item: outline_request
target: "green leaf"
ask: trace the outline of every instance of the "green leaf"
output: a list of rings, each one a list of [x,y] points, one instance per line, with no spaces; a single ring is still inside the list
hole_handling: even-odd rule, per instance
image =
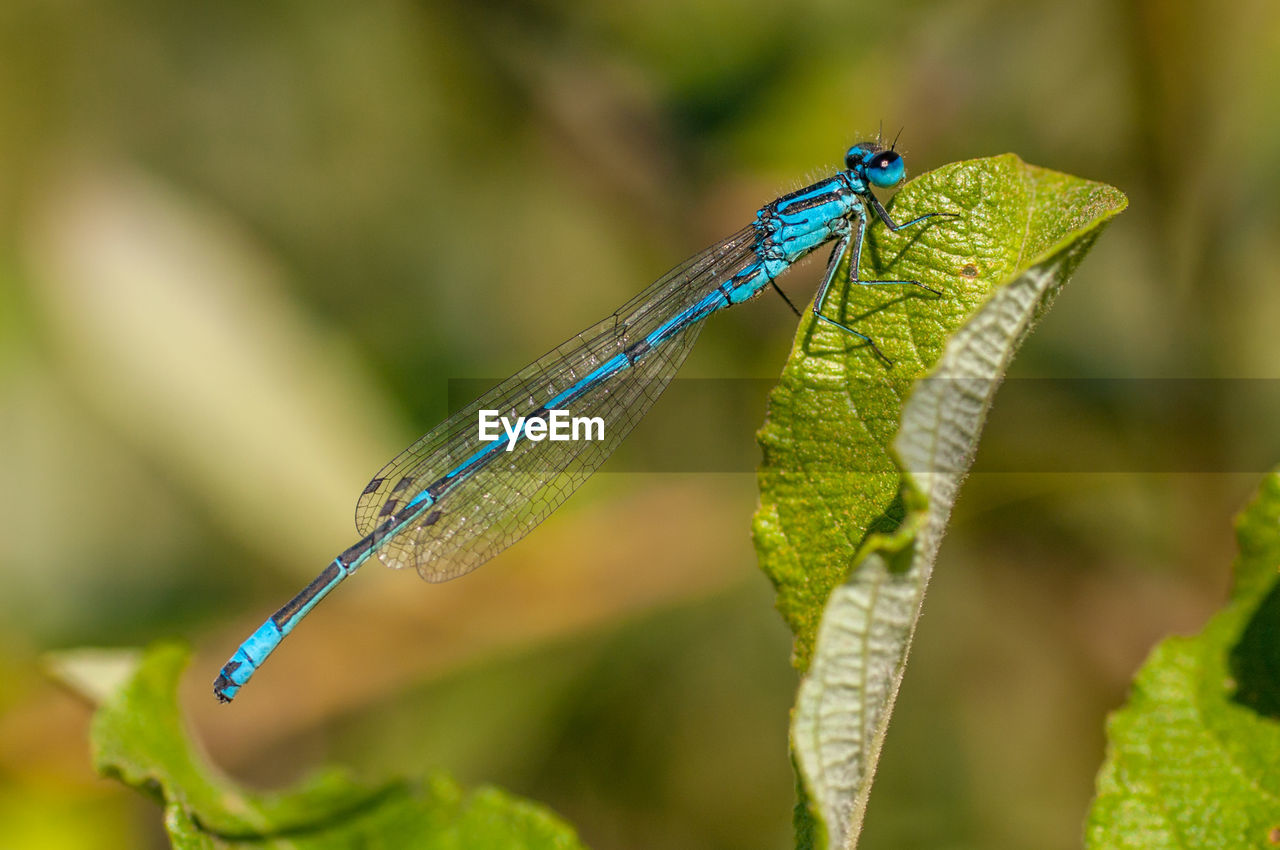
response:
[[[804,673],[793,718],[792,744],[802,789],[796,824],[802,843],[842,848],[856,845],[873,773],[932,565],[960,482],[972,461],[979,433],[994,394],[1013,353],[1110,219],[1128,204],[1114,187],[1027,165],[1012,155],[949,165],[910,182],[894,197],[893,216],[901,222],[929,212],[956,212],[959,218],[922,224],[895,234],[876,224],[870,228],[860,270],[862,279],[916,280],[942,293],[938,298],[912,286],[850,286],[846,273],[824,311],[874,338],[894,365],[883,364],[862,341],[805,315],[759,438],[765,457],[758,476],[762,499],[753,529],[761,565],[777,587],[779,609],[795,634],[795,663]]]
[[[1266,477],[1256,497],[1237,520],[1239,555],[1235,564],[1235,584],[1227,607],[1214,616],[1199,636],[1167,639],[1156,648],[1137,675],[1128,703],[1108,721],[1108,755],[1098,778],[1097,794],[1089,815],[1085,839],[1087,848],[1238,850],[1280,847],[1280,585],[1276,582],[1280,560],[1280,475],[1273,473]]]
[[[207,850],[244,847],[301,850],[337,850],[341,848],[427,848],[447,850],[478,848],[549,848],[572,850],[582,847],[571,828],[544,809],[490,787],[464,793],[450,778],[437,775],[424,780],[396,780],[375,784],[359,782],[336,770],[319,775],[286,792],[262,793],[241,788],[203,761],[182,725],[176,697],[177,680],[189,657],[183,647],[161,644],[137,658],[129,677],[119,676],[123,655],[109,656],[65,653],[54,662],[60,676],[76,687],[93,682],[87,693],[104,697],[92,721],[91,739],[96,770],[158,799],[164,807],[164,822],[174,847]],[[117,682],[109,693],[103,693],[102,682]],[[100,665],[109,672],[104,677],[93,672]]]

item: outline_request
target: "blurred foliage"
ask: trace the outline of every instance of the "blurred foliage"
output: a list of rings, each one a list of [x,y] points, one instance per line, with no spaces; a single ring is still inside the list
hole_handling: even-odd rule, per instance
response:
[[[500,378],[619,304],[667,267],[739,226],[760,203],[835,165],[848,142],[900,125],[911,169],[1002,151],[1122,187],[1133,203],[1019,356],[1016,376],[1274,378],[1280,256],[1280,10],[1263,0],[860,4],[739,2],[228,4],[8,0],[0,10],[0,531],[0,818],[27,847],[162,847],[154,808],[93,777],[83,753],[88,712],[41,679],[34,658],[51,646],[133,644],[183,634],[198,647],[187,703],[215,761],[261,783],[284,781],[326,755],[420,774],[438,766],[551,804],[593,848],[778,846],[790,841],[787,637],[749,549],[753,475],[603,474],[535,535],[468,581],[432,588],[372,570],[321,609],[231,712],[213,710],[207,684],[239,639],[352,540],[349,509],[370,474],[444,412],[448,378]],[[1196,628],[1225,592],[1231,541],[1223,525],[1257,475],[983,473],[985,448],[958,504],[888,742],[863,841],[892,847],[1074,848],[1102,749],[1101,719],[1158,636]],[[776,299],[761,299],[713,320],[684,374],[718,377],[776,377],[795,326]],[[1225,470],[1257,419],[1199,405],[1159,422],[1171,455],[1198,453]],[[1064,393],[1034,433],[1044,457],[1069,456],[1075,440],[1124,444],[1108,408],[1086,390]],[[632,440],[678,427],[749,442],[763,412],[764,386],[756,413],[659,407]],[[785,281],[803,299],[818,274],[813,263]]]

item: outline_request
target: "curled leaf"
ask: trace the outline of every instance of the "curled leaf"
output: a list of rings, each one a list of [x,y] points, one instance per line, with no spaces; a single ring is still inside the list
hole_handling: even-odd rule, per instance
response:
[[[937,299],[914,287],[845,287],[845,302],[827,305],[877,342],[895,364],[887,369],[863,343],[829,326],[803,321],[759,438],[765,456],[759,475],[761,502],[754,531],[762,567],[778,587],[778,607],[795,633],[795,661],[804,673],[793,718],[792,744],[803,793],[799,827],[832,847],[853,847],[861,826],[872,778],[933,563],[961,480],[971,463],[989,406],[1012,355],[1105,226],[1128,202],[1114,187],[1027,165],[1011,155],[950,165],[910,182],[894,199],[894,216],[903,221],[928,212],[957,212],[960,217],[894,233],[873,226],[861,268],[862,279],[915,280],[943,294]]]

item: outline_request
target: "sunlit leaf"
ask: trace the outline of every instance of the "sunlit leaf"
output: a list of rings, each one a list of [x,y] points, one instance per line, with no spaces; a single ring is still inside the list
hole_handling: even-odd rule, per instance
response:
[[[1271,473],[1237,522],[1238,557],[1235,566],[1235,585],[1228,605],[1195,637],[1170,638],[1157,647],[1137,675],[1128,702],[1108,723],[1108,756],[1098,779],[1097,795],[1089,816],[1086,845],[1089,849],[1131,848],[1145,850],[1237,850],[1280,847],[1280,583],[1280,474]]]
[[[844,287],[825,309],[875,340],[894,365],[878,360],[864,342],[809,317],[802,322],[759,438],[764,452],[755,533],[760,562],[778,589],[778,607],[795,633],[795,661],[804,673],[793,720],[792,743],[806,798],[797,812],[802,838],[840,848],[856,844],[874,770],[933,562],[961,479],[969,467],[990,402],[1016,348],[1088,250],[1104,224],[1128,203],[1123,194],[1110,186],[1039,168],[1010,155],[950,165],[908,183],[894,199],[893,214],[901,222],[932,211],[959,215],[893,233],[873,224],[861,265],[862,279],[915,280],[941,293],[936,297],[914,286]]]
[[[140,656],[129,678],[121,680],[104,698],[94,718],[91,735],[95,768],[101,772],[158,799],[164,808],[164,823],[176,848],[288,848],[292,850],[338,850],[342,848],[436,848],[454,850],[469,848],[550,848],[568,850],[581,847],[572,829],[543,808],[490,787],[466,793],[448,777],[437,775],[421,780],[396,779],[380,783],[359,782],[338,771],[326,772],[282,793],[248,791],[220,774],[202,758],[183,725],[176,700],[177,680],[188,659],[185,648],[160,644]],[[78,654],[73,666],[76,680],[107,681],[85,670],[92,660]],[[111,674],[119,673],[117,659],[110,658]]]

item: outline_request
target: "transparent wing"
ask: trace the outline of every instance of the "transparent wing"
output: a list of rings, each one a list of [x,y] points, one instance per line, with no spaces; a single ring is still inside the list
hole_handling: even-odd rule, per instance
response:
[[[451,489],[434,508],[431,524],[411,524],[377,551],[384,564],[397,568],[413,564],[424,579],[434,582],[449,580],[473,570],[527,534],[593,474],[655,402],[689,353],[702,325],[694,323],[645,360],[572,405],[574,416],[597,416],[604,420],[604,439],[559,442],[519,440],[511,452],[502,452],[495,460]]]
[[[585,393],[570,405],[574,417],[598,416],[605,421],[604,440],[559,442],[519,440],[514,447],[450,487],[433,510],[401,530],[378,550],[379,558],[392,567],[415,565],[426,579],[439,582],[472,570],[530,531],[598,468],[658,397],[686,357],[699,331],[697,322],[651,351],[644,359]],[[361,533],[370,534],[382,515],[438,480],[488,444],[478,441],[478,410],[490,408],[511,419],[530,414],[596,368],[699,300],[755,260],[755,230],[749,226],[673,269],[609,317],[576,336],[461,409],[399,455],[370,482],[357,503],[356,520]]]

